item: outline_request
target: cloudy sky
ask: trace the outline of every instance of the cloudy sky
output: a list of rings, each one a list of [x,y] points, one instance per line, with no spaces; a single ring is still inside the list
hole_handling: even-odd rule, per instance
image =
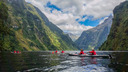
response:
[[[39,8],[48,18],[49,20],[63,30],[64,32],[68,32],[79,36],[82,32],[83,31],[91,28],[97,26],[97,25],[102,23],[108,16],[112,14],[112,11],[115,7],[116,6],[120,4],[120,3],[124,1],[125,0],[25,0],[28,2]]]

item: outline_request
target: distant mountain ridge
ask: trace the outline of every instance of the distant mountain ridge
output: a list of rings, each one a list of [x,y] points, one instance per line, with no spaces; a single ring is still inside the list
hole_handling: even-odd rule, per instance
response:
[[[30,51],[48,50],[73,50],[71,49],[76,50],[76,48],[75,44],[74,44],[69,36],[63,33],[63,31],[56,26],[47,19],[47,18],[40,10],[29,3],[26,3],[25,0],[4,0],[4,2],[8,8],[8,18],[6,22],[6,23],[12,32],[13,32],[14,36],[10,36],[9,34],[9,38],[3,38],[8,40],[5,43],[7,44],[3,45],[3,50],[20,50],[25,51],[23,50]],[[10,43],[11,43],[12,43],[14,39],[18,42],[14,42],[14,44],[13,48]],[[10,41],[10,37],[13,37],[12,41],[11,39]],[[9,43],[7,43],[8,41]]]
[[[81,49],[89,49],[93,48],[98,49],[102,43],[106,40],[110,30],[112,22],[112,15],[111,15],[107,18],[109,19],[107,19],[101,24],[93,28],[86,31],[83,31],[83,32],[79,38],[75,41],[76,45]]]
[[[126,1],[122,3],[116,7],[115,8],[113,11],[114,15],[112,26],[110,32],[110,33],[107,39],[104,43],[100,48],[100,50],[128,50],[128,1]]]
[[[63,32],[68,35],[69,35],[69,36],[72,40],[74,42],[80,37],[71,33]]]

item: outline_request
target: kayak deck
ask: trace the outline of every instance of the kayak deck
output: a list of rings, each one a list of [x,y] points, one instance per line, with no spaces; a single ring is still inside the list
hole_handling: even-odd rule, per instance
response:
[[[109,55],[78,55],[81,57],[109,57]]]
[[[69,54],[69,56],[78,56],[78,54]]]
[[[109,55],[83,55],[73,54],[69,54],[69,56],[73,56],[86,57],[109,57]]]

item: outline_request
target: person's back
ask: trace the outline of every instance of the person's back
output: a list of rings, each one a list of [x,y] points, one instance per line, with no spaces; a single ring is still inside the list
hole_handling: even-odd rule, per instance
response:
[[[16,52],[19,53],[19,51]]]
[[[59,52],[57,51],[56,49],[55,53]]]
[[[16,53],[16,51],[13,52]]]
[[[96,51],[94,49],[93,54],[96,55]]]
[[[61,53],[64,53],[63,49]]]
[[[93,50],[91,51],[88,52],[93,54],[91,55],[96,55],[96,54],[95,50]]]
[[[54,54],[54,51],[51,53]]]
[[[79,54],[79,55],[84,54],[85,54],[82,48],[81,51]]]

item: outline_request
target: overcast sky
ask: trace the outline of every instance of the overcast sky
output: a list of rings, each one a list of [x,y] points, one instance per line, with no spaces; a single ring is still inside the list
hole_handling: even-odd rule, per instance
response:
[[[120,4],[122,2],[126,0],[25,0],[28,2],[39,8],[48,18],[49,20],[60,28],[65,32],[68,32],[76,35],[80,35],[83,31],[91,28],[97,26],[97,25],[102,23],[107,17],[113,13],[114,12],[112,12],[115,7],[116,6]]]

